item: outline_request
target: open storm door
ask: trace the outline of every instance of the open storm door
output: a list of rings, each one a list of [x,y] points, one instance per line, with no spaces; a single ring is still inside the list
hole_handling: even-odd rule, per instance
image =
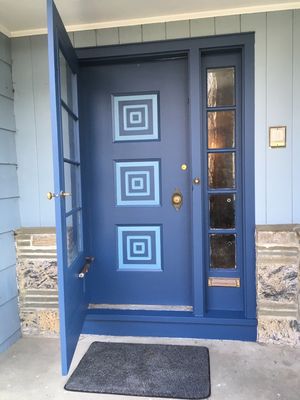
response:
[[[58,12],[52,0],[48,0],[48,42],[52,128],[55,193],[48,196],[55,198],[58,269],[59,287],[60,333],[61,341],[62,373],[67,374],[76,346],[81,331],[86,309],[85,290],[85,279],[80,278],[79,274],[82,269],[89,261],[86,256],[83,233],[83,221],[81,197],[81,182],[78,109],[77,94],[77,79],[78,65],[76,55]]]

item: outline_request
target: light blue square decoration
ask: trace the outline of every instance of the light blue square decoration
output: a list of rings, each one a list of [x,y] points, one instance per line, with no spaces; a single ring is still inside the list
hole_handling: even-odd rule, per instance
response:
[[[161,255],[161,226],[117,226],[117,233],[118,263],[118,268],[122,270],[162,270]]]
[[[115,142],[126,141],[140,141],[159,140],[159,124],[158,97],[158,93],[147,93],[143,94],[119,95],[112,95],[113,125],[113,134]]]
[[[146,161],[116,161],[115,166],[116,201],[117,206],[151,206],[160,205],[160,162],[156,160]]]

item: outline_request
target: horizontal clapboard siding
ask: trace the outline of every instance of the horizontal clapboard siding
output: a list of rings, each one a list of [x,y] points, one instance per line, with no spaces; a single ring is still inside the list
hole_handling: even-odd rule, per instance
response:
[[[76,32],[69,34],[75,47],[83,47],[144,42],[149,41],[245,32],[256,32],[255,53],[255,110],[256,224],[300,223],[300,188],[299,182],[300,159],[300,120],[299,106],[300,100],[300,65],[299,54],[300,10],[230,16],[152,24]],[[17,147],[19,166],[19,180],[21,220],[23,226],[55,226],[53,202],[45,202],[45,193],[53,188],[51,142],[49,115],[47,52],[46,36],[38,36],[12,39],[13,51],[13,73],[14,79],[16,120],[18,131]],[[271,150],[268,146],[268,127],[274,125],[287,125],[287,148]],[[28,175],[31,179],[31,184],[28,188]]]
[[[16,257],[15,252],[13,230],[19,227],[20,222],[18,204],[18,188],[16,148],[15,139],[15,126],[11,62],[10,49],[10,40],[0,33],[0,217],[0,322],[0,351],[3,351],[16,341],[20,336],[20,327],[17,297],[16,270]]]

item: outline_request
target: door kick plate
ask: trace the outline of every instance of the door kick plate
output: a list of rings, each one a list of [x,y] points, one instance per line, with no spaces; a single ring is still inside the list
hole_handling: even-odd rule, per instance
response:
[[[209,277],[208,280],[208,286],[213,287],[235,287],[239,288],[240,286],[240,278],[235,278],[217,277]]]

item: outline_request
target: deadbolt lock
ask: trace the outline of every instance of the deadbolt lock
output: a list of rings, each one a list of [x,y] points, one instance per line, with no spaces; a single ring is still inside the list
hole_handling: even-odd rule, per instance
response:
[[[183,202],[183,196],[181,192],[177,189],[175,189],[175,191],[172,196],[171,201],[173,206],[178,212],[181,207]]]

